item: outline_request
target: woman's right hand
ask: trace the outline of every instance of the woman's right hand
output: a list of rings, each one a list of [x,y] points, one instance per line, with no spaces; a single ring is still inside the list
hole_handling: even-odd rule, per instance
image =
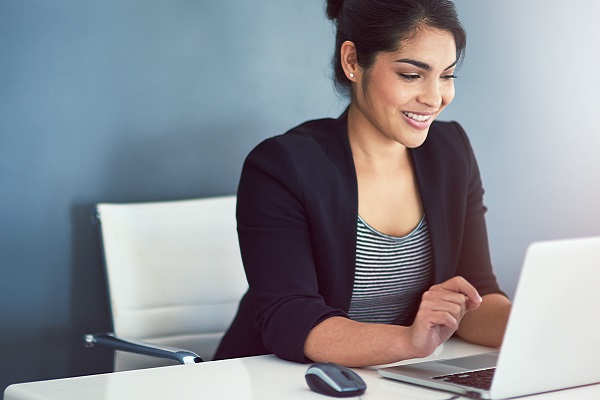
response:
[[[351,367],[360,367],[393,363],[404,359],[427,357],[457,330],[461,319],[466,313],[479,307],[481,299],[475,288],[461,277],[455,277],[443,283],[433,286],[423,295],[419,310],[412,326],[408,327],[390,324],[376,324],[357,322],[341,316],[334,316],[326,319],[315,326],[309,333],[305,342],[304,350],[306,357],[315,362],[323,361],[334,362]]]
[[[453,335],[458,328],[462,317],[468,312],[478,308],[482,300],[475,288],[462,277],[454,277],[445,282],[433,286],[423,294],[420,306],[412,326],[408,328],[410,339],[415,357],[425,357],[433,353],[435,349]]]

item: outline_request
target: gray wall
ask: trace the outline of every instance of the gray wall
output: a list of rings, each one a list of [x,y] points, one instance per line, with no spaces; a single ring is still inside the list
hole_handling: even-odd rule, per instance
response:
[[[189,1],[95,0],[0,0],[0,273],[0,390],[10,383],[108,371],[112,360],[105,351],[81,349],[82,333],[111,329],[96,228],[89,222],[93,204],[100,201],[137,201],[187,198],[234,193],[244,155],[261,139],[281,132],[305,119],[337,115],[345,104],[334,94],[328,75],[333,42],[331,25],[324,17],[322,0]],[[532,240],[600,234],[599,133],[593,121],[600,76],[595,69],[600,63],[600,27],[594,20],[600,8],[593,0],[560,1],[506,0],[501,2],[457,0],[459,12],[470,36],[467,58],[457,81],[457,98],[442,118],[460,120],[472,138],[484,179],[492,253],[501,284],[512,296],[525,248]]]

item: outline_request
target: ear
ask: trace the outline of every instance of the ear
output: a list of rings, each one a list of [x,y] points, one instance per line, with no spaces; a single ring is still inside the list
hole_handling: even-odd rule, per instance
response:
[[[353,42],[349,41],[346,41],[342,43],[340,50],[340,56],[342,68],[344,71],[348,80],[352,82],[357,82],[360,74],[362,73],[362,69],[358,66],[356,48]]]

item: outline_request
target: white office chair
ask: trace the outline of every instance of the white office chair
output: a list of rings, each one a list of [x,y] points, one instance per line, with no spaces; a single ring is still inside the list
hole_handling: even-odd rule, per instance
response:
[[[248,287],[241,261],[236,230],[235,210],[236,196],[227,196],[205,199],[128,204],[97,204],[97,213],[100,224],[113,322],[114,334],[85,334],[86,347],[99,346],[117,349],[115,356],[115,371],[152,367],[177,363],[189,363],[212,359],[221,338],[233,319],[240,299]],[[158,359],[139,354],[152,355],[165,358]]]

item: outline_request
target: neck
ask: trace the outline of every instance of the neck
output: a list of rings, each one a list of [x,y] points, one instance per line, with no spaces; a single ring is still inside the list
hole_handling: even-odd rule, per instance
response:
[[[348,113],[348,135],[354,161],[358,168],[367,168],[373,170],[388,171],[406,168],[409,162],[409,152],[407,148],[396,141],[386,137],[364,115],[351,104]]]

